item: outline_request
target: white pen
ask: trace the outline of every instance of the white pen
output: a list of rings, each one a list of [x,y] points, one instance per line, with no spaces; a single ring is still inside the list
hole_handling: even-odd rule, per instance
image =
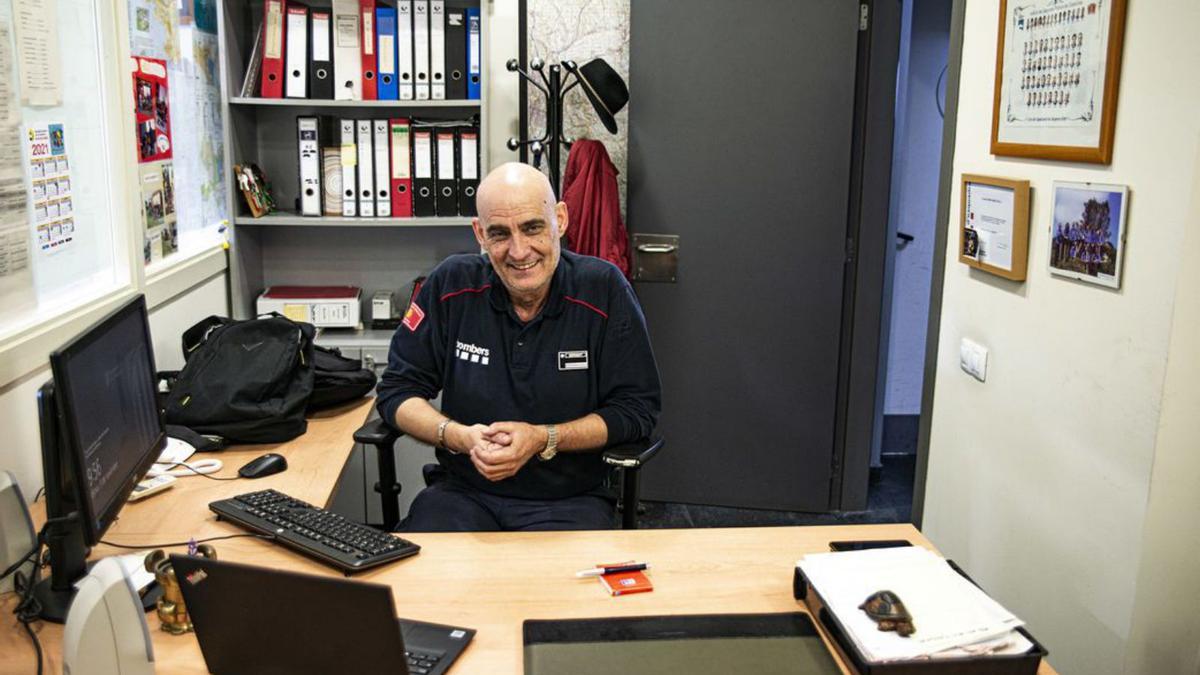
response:
[[[649,569],[650,565],[647,563],[629,563],[625,564],[601,567],[597,567],[577,572],[576,577],[581,578],[592,577],[625,572],[639,571]]]

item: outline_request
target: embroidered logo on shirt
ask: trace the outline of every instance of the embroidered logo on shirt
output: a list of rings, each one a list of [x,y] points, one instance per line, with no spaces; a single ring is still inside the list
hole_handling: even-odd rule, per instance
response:
[[[465,361],[487,365],[489,364],[490,350],[486,348],[482,348],[475,345],[456,341],[455,357]]]
[[[588,369],[588,350],[558,351],[558,369],[561,371],[584,370]]]
[[[414,301],[410,305],[404,316],[402,323],[406,327],[411,331],[415,332],[425,317],[425,313]]]

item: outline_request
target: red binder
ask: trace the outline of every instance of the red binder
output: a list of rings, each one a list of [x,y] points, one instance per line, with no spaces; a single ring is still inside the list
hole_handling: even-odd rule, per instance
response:
[[[267,0],[264,4],[263,25],[263,50],[261,88],[261,98],[282,98],[284,90],[284,79],[286,36],[286,0]]]
[[[413,217],[412,198],[412,186],[410,136],[411,127],[409,118],[394,118],[389,120],[389,127],[391,147],[391,185],[390,189],[392,217]]]
[[[375,0],[359,0],[361,34],[362,90],[362,100],[377,100],[376,61],[377,57],[376,52]]]

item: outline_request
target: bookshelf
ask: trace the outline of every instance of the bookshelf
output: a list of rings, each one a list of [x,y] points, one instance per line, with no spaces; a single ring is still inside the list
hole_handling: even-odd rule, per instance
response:
[[[241,97],[243,78],[263,10],[263,0],[219,0],[221,104],[225,148],[224,169],[231,178],[226,196],[231,217],[230,311],[236,319],[254,316],[255,299],[266,286],[284,284],[315,285],[353,285],[363,288],[363,317],[368,320],[372,293],[391,289],[403,303],[413,278],[427,273],[438,261],[453,253],[477,250],[468,217],[380,218],[299,216],[295,205],[299,190],[295,118],[310,115],[380,119],[392,117],[455,120],[479,116],[481,175],[490,167],[487,150],[487,87],[492,74],[487,71],[489,45],[487,3],[448,0],[447,7],[481,7],[481,61],[484,86],[479,100],[397,101],[358,101]],[[265,172],[279,211],[254,219],[232,177],[234,164],[255,163]],[[356,335],[337,331],[319,341],[344,348],[348,356],[360,357],[364,336],[386,347],[386,338],[371,332]],[[310,8],[330,6],[320,0],[306,3]],[[377,6],[391,6],[386,0],[377,0]]]

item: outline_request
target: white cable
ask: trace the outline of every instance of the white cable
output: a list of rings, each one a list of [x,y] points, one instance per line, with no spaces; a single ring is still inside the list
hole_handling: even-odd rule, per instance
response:
[[[211,474],[219,471],[223,468],[223,464],[219,459],[206,458],[193,462],[180,462],[168,464],[154,463],[146,475],[152,477],[163,475],[169,475],[179,477],[193,476],[199,474]]]

